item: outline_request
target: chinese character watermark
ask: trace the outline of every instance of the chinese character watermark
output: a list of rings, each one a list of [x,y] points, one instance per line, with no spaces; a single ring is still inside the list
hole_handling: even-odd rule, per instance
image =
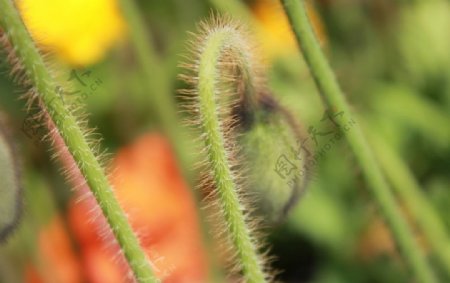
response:
[[[68,91],[58,84],[55,88],[55,92],[61,99],[64,105],[66,102],[66,98],[76,103],[80,104],[93,94],[104,82],[98,77],[92,77],[92,71],[88,70],[80,70],[72,69],[66,81],[69,82],[73,81],[78,83],[81,87],[79,89],[72,91]],[[33,109],[36,111],[29,111],[23,121],[21,129],[23,133],[37,145],[42,139],[48,131],[45,126],[38,122],[43,116],[41,109]],[[53,104],[55,100],[49,102],[47,108],[48,113],[55,113]]]
[[[339,111],[326,110],[320,122],[320,127],[312,126],[308,127],[308,135],[302,139],[297,141],[295,146],[291,146],[289,154],[281,154],[277,159],[274,170],[285,182],[293,190],[299,184],[300,180],[312,180],[316,178],[314,168],[326,155],[332,149],[334,144],[341,139],[346,132],[350,131],[352,127],[356,124],[352,118],[348,119],[344,124],[336,122],[336,119],[341,119],[345,115],[344,111]],[[314,155],[309,149],[312,144],[316,149]],[[302,166],[298,163],[302,160]]]

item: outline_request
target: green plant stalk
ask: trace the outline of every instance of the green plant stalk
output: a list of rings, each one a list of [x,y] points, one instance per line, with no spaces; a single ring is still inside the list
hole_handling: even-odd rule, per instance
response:
[[[157,120],[161,123],[161,128],[168,137],[171,142],[181,166],[185,178],[189,181],[192,179],[190,171],[185,169],[190,167],[189,157],[185,154],[183,140],[178,123],[177,111],[173,97],[171,94],[170,85],[166,75],[166,70],[154,47],[152,39],[145,28],[146,25],[134,0],[119,0],[121,11],[127,23],[129,36],[132,43],[132,47],[136,53],[138,61],[141,67],[145,82],[145,86],[149,92],[148,96]]]
[[[401,159],[391,146],[377,135],[374,134],[370,136],[371,143],[375,150],[377,158],[382,166],[386,175],[393,187],[407,206],[409,212],[411,212],[427,239],[429,244],[439,260],[441,264],[446,271],[448,276],[450,276],[450,240],[446,231],[445,227],[437,213],[433,207],[427,200],[420,187],[410,170]]]
[[[170,140],[172,146],[180,166],[184,178],[191,186],[193,182],[192,170],[190,170],[192,162],[186,152],[186,145],[183,141],[187,138],[182,133],[182,129],[176,125],[180,125],[179,124],[175,102],[171,93],[169,81],[167,80],[165,67],[163,69],[163,62],[158,56],[151,39],[146,30],[144,21],[134,0],[119,0],[121,11],[128,25],[128,30],[133,48],[136,54],[141,67],[149,94],[150,102],[158,120],[161,124],[161,128]],[[208,275],[209,280],[213,282],[225,282],[217,265],[217,260],[211,251],[211,240],[207,233],[207,229],[203,214],[200,208],[199,197],[194,190],[192,195],[196,203],[197,213],[200,223],[203,241],[207,254],[211,270]]]
[[[162,125],[162,128],[170,138],[176,151],[178,149],[177,142],[178,138],[176,124],[177,126],[177,114],[174,104],[173,98],[170,94],[170,85],[166,76],[166,71],[161,60],[158,56],[151,39],[145,28],[145,24],[134,0],[119,0],[122,13],[128,25],[128,31],[132,45],[142,69],[147,88],[149,92],[150,103],[154,106],[153,109],[156,113],[157,118]],[[180,154],[184,151],[180,150]]]
[[[222,75],[218,69],[221,53],[227,45],[238,50],[240,46],[235,42],[232,31],[221,29],[209,35],[200,58],[198,76],[199,77],[198,86],[199,106],[201,123],[206,136],[205,145],[207,148],[208,162],[212,165],[212,173],[222,208],[229,230],[229,234],[236,249],[246,282],[253,283],[266,282],[266,277],[263,270],[262,262],[257,253],[257,249],[250,234],[250,230],[245,222],[244,209],[239,200],[238,190],[228,157],[226,146],[225,138],[219,116],[219,107],[216,102],[216,97],[219,92],[217,89],[217,83]],[[245,75],[247,71],[244,63],[244,79],[251,79]]]
[[[182,142],[184,137],[180,133],[180,129],[177,125],[179,124],[174,100],[170,90],[170,84],[166,77],[166,71],[163,67],[163,62],[158,56],[151,39],[146,30],[144,21],[134,0],[119,0],[122,13],[128,25],[128,30],[132,46],[136,54],[144,76],[145,81],[145,85],[149,93],[148,97],[158,120],[161,124],[161,128],[170,140],[182,169],[183,175],[189,183],[192,179],[191,172],[186,168],[190,168],[191,163],[188,157],[185,153],[184,143]]]
[[[126,259],[138,282],[160,282],[153,273],[150,264],[133,231],[109,184],[104,171],[92,151],[81,130],[75,117],[66,109],[60,96],[55,92],[56,86],[52,77],[30,36],[11,0],[0,0],[0,18],[1,24],[14,48],[17,56],[19,57],[27,75],[39,94],[39,98],[51,117],[89,186],[109,224],[122,250]]]
[[[261,28],[261,24],[254,14],[252,12],[250,6],[245,4],[243,0],[209,0],[209,3],[216,9],[226,14],[233,15],[233,17],[238,19],[245,24],[250,26],[252,30],[256,31]],[[299,66],[299,64],[285,56],[281,56],[277,62],[277,63],[284,73],[288,74],[288,77],[298,77],[300,71],[302,77],[305,72],[303,66]]]
[[[370,188],[381,209],[383,215],[392,231],[397,243],[405,257],[406,260],[417,279],[421,282],[436,282],[435,276],[428,264],[424,256],[422,251],[418,246],[409,227],[403,218],[400,210],[396,203],[395,198],[387,184],[379,166],[376,161],[359,124],[356,122],[353,128],[345,133],[347,140],[360,164],[365,175]],[[281,1],[297,40],[302,50],[303,57],[307,63],[325,104],[332,109],[336,109],[345,113],[344,117],[337,122],[341,126],[347,125],[352,119],[356,121],[356,117],[351,117],[351,113],[350,108],[336,80],[333,72],[321,50],[310,24],[306,12],[304,1],[296,0],[279,0]]]

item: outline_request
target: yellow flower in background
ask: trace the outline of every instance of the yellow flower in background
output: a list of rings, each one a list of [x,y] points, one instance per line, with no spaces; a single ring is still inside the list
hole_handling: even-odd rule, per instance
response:
[[[103,57],[106,52],[112,45],[116,41],[120,38],[124,31],[124,22],[120,14],[115,0],[16,0],[18,8],[27,27],[33,38],[37,43],[44,50],[56,53],[56,55],[66,62],[73,65],[84,66],[94,63]]]
[[[263,50],[269,60],[271,60],[282,55],[297,52],[297,46],[295,38],[292,32],[287,18],[279,1],[277,0],[256,0],[251,7],[253,13],[260,24],[259,32],[258,31]],[[322,21],[312,5],[307,2],[307,12],[319,41],[322,45],[326,42],[326,38]]]

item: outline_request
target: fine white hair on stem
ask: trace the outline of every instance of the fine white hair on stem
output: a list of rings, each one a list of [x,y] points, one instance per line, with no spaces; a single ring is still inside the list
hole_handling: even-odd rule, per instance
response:
[[[186,71],[179,76],[189,87],[179,91],[182,102],[181,110],[187,115],[185,123],[195,131],[198,138],[199,167],[201,175],[198,185],[204,197],[205,209],[210,216],[210,221],[213,225],[213,235],[218,241],[218,250],[227,260],[230,276],[242,275],[245,282],[267,282],[272,280],[272,275],[268,268],[267,259],[261,251],[264,247],[257,231],[258,222],[250,214],[253,208],[250,202],[251,198],[245,188],[245,170],[241,167],[242,152],[238,144],[241,121],[237,114],[241,107],[251,108],[256,106],[258,93],[262,92],[265,84],[255,54],[255,49],[250,42],[250,33],[239,23],[226,16],[211,15],[210,19],[199,24],[197,32],[192,34],[192,39],[189,43],[189,52],[184,63],[179,65]]]

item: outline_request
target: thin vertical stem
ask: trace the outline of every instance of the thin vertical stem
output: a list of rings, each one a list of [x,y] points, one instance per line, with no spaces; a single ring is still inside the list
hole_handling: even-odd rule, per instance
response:
[[[128,25],[128,30],[133,47],[142,70],[145,77],[145,86],[149,92],[148,96],[155,112],[157,118],[162,125],[162,129],[166,132],[174,146],[177,150],[177,131],[176,127],[177,123],[177,115],[173,97],[170,93],[170,86],[166,76],[162,60],[158,56],[151,37],[145,27],[146,26],[142,17],[134,0],[119,0],[120,7]]]
[[[76,118],[65,106],[61,98],[56,92],[56,85],[54,79],[47,68],[40,54],[28,32],[11,0],[0,0],[0,24],[5,31],[25,72],[37,92],[43,108],[50,116],[88,184],[93,194],[118,242],[125,257],[138,282],[159,282],[153,273],[146,255],[140,246],[139,242],[132,229],[123,210],[120,206],[108,181],[104,171],[96,157],[93,153]]]
[[[370,136],[371,143],[375,150],[377,158],[382,166],[387,177],[401,199],[417,221],[417,223],[426,237],[432,250],[437,256],[442,266],[446,271],[448,276],[450,276],[450,240],[446,231],[445,226],[435,209],[429,202],[424,194],[422,189],[415,179],[407,165],[402,161],[400,157],[391,147],[391,146],[377,135],[374,134]]]
[[[192,185],[192,170],[188,170],[192,167],[192,161],[188,155],[185,142],[186,138],[183,134],[178,119],[177,110],[175,106],[174,96],[171,93],[170,84],[166,76],[166,71],[161,60],[158,56],[151,37],[146,29],[144,20],[134,0],[119,0],[120,6],[129,28],[130,39],[134,50],[136,54],[145,79],[145,85],[154,111],[163,131],[169,139],[174,150],[184,178],[189,183]],[[212,254],[211,241],[206,231],[207,229],[203,214],[200,208],[199,196],[193,191],[192,196],[196,202],[197,214],[199,218],[203,240],[210,266],[209,279],[215,282],[223,282],[223,279],[218,269],[215,256]]]
[[[422,251],[415,241],[411,230],[403,218],[394,196],[387,184],[379,166],[357,121],[351,114],[350,108],[337,82],[334,74],[320,47],[309,22],[303,0],[281,0],[297,40],[302,50],[303,57],[307,63],[324,102],[328,107],[345,112],[344,116],[336,121],[340,126],[344,127],[353,121],[357,122],[351,130],[345,131],[346,138],[362,168],[370,188],[381,209],[383,215],[392,231],[397,243],[405,257],[405,259],[414,273],[417,279],[421,282],[436,282],[436,278],[426,260]]]

